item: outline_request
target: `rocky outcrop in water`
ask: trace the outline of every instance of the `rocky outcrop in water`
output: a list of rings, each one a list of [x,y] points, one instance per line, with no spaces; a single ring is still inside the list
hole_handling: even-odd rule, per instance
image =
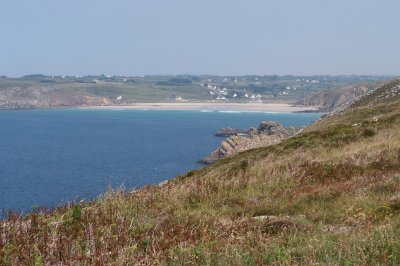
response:
[[[252,129],[248,130],[239,129],[227,127],[221,129],[214,134],[214,136],[221,137],[227,137],[242,134],[249,134],[249,131]]]
[[[213,163],[218,160],[225,157],[244,151],[255,148],[268,146],[279,143],[287,138],[296,134],[301,131],[304,127],[291,127],[285,128],[279,123],[275,121],[262,121],[258,128],[252,128],[248,130],[244,133],[238,130],[239,133],[232,135],[223,141],[220,146],[207,157],[202,159],[201,162],[208,164]],[[230,130],[230,132],[234,132],[234,130]]]

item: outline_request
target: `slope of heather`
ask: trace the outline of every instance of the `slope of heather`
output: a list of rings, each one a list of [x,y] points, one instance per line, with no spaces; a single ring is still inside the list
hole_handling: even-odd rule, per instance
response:
[[[23,217],[12,215],[0,227],[0,265],[50,264],[84,265],[95,264],[182,265],[251,265],[280,264],[317,265],[400,265],[400,120],[400,80],[393,80],[364,97],[345,111],[326,117],[303,132],[276,145],[251,150],[221,160],[211,166],[185,174],[158,186],[148,186],[134,192],[112,191],[92,202],[82,202],[47,213],[36,212]]]

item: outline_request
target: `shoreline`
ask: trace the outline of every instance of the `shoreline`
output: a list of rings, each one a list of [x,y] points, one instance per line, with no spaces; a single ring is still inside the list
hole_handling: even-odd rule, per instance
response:
[[[98,106],[83,106],[71,107],[81,109],[104,110],[112,110],[116,109],[125,110],[162,110],[197,111],[242,111],[265,112],[318,112],[317,107],[309,106],[297,106],[286,103],[217,103],[213,102],[209,103],[201,103],[195,102],[197,103],[137,103],[129,105],[120,105]]]

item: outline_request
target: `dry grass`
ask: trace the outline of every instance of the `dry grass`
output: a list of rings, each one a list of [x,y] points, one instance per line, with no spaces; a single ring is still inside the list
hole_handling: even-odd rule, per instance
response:
[[[399,265],[400,260],[400,141],[398,137],[400,133],[400,103],[390,99],[383,103],[360,105],[311,127],[306,132],[278,145],[248,151],[221,161],[212,166],[180,176],[161,186],[148,186],[134,192],[111,190],[94,202],[82,202],[47,213],[36,212],[24,217],[12,215],[0,225],[0,265],[102,265],[106,264],[115,265],[135,264],[140,265],[286,265],[290,264],[307,265]]]

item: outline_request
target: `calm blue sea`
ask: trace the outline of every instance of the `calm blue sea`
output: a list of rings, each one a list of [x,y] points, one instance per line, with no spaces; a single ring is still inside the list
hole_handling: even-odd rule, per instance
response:
[[[53,109],[49,110],[0,111],[0,209],[13,209],[19,211],[28,211],[34,206],[54,207],[75,200],[77,196],[86,199],[94,198],[105,192],[108,186],[117,187],[123,185],[127,189],[160,182],[194,168],[203,167],[197,161],[207,155],[218,146],[222,139],[212,135],[220,128],[229,126],[239,128],[257,127],[261,120],[276,120],[286,125],[305,125],[318,118],[321,114],[303,113],[276,113],[173,111]]]

